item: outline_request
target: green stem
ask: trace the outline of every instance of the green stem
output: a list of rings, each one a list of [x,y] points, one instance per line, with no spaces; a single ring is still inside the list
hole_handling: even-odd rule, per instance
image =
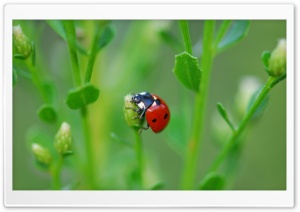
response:
[[[71,20],[64,20],[63,22],[66,33],[67,40],[68,46],[71,62],[72,69],[74,78],[75,85],[77,86],[81,86],[81,75],[80,71],[78,55],[77,51],[78,50],[73,47],[76,46],[76,34],[74,22]]]
[[[188,25],[188,22],[185,20],[181,20],[180,23],[181,30],[184,41],[185,48],[188,53],[192,55],[193,54],[192,50],[192,46],[190,36]]]
[[[53,187],[54,190],[60,190],[61,188],[61,172],[63,161],[63,156],[61,155],[60,154],[56,165],[53,166],[52,171]]]
[[[86,151],[87,162],[86,169],[88,177],[88,181],[94,189],[96,185],[95,180],[94,165],[93,146],[92,141],[90,135],[90,129],[88,117],[88,111],[86,107],[82,107],[84,108],[81,108],[82,121],[82,125],[85,139]]]
[[[87,160],[86,169],[88,181],[93,189],[94,188],[95,188],[96,183],[95,182],[94,165],[93,160],[94,158],[92,141],[90,135],[90,128],[88,120],[88,111],[86,107],[81,108],[82,123],[85,140],[85,148]],[[72,69],[74,77],[75,86],[79,87],[80,85],[81,87],[81,75],[79,63],[78,54],[76,46],[76,38],[74,22],[71,20],[65,20],[63,22],[66,33],[69,51],[72,67]]]
[[[144,168],[143,157],[142,142],[141,135],[138,134],[138,130],[134,130],[135,136],[135,147],[136,157],[138,165],[137,167],[138,169],[138,183],[140,188],[142,189],[143,187],[143,172]]]
[[[205,21],[204,29],[203,46],[203,54],[201,63],[203,72],[201,79],[199,92],[197,93],[195,98],[194,113],[194,117],[192,129],[192,133],[191,138],[189,142],[187,151],[186,156],[185,166],[183,174],[182,188],[186,190],[188,189],[192,189],[194,184],[195,175],[197,167],[197,162],[199,157],[201,140],[200,140],[203,130],[205,113],[209,83],[211,69],[213,57],[213,50],[212,48],[214,31],[215,25],[215,21]]]
[[[100,27],[99,26],[95,35],[92,47],[91,54],[90,54],[88,63],[86,71],[85,76],[84,82],[86,83],[90,82],[93,70],[93,68],[95,61],[96,56],[98,52],[97,42],[101,33]]]
[[[209,172],[211,172],[216,171],[221,164],[225,159],[229,151],[230,151],[245,128],[245,127],[249,122],[257,109],[269,92],[273,86],[279,82],[284,78],[285,78],[285,75],[278,77],[274,77],[270,76],[267,81],[265,85],[257,98],[245,116],[235,132],[233,132],[233,133],[224,147],[214,161],[212,165],[209,170]]]
[[[31,63],[33,62],[29,59],[26,59],[26,63],[27,67],[31,74],[31,79],[33,83],[36,87],[38,91],[42,97],[45,103],[50,103],[50,99],[49,98],[45,92],[43,85],[42,80],[41,80],[37,70],[36,66]]]

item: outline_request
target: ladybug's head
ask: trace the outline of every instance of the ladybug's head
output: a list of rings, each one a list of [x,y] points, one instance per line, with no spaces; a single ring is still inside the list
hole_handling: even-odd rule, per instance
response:
[[[132,96],[132,102],[136,103],[137,104],[141,102],[141,95],[139,94],[135,94],[137,95]]]

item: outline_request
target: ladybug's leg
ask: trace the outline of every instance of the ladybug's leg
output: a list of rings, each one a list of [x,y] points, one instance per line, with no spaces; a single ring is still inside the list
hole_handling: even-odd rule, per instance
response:
[[[138,109],[131,107],[125,107],[125,109],[131,109],[138,113],[142,112],[141,111],[141,109],[139,107]]]
[[[140,119],[142,119],[146,111],[146,109],[143,109],[143,110],[140,116]]]
[[[141,127],[138,132],[138,134],[141,134],[142,130],[146,130],[149,129],[149,124],[147,122],[147,127]]]

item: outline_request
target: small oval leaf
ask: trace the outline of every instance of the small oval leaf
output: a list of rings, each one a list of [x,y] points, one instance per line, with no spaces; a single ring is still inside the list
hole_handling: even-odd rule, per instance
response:
[[[181,53],[175,56],[175,64],[174,69],[173,71],[178,80],[186,87],[194,91],[198,91],[202,72],[199,66],[197,57],[195,57],[186,52]]]
[[[217,108],[219,112],[222,117],[231,128],[233,130],[234,130],[234,126],[231,121],[228,117],[227,111],[225,109],[222,104],[218,102],[217,104]]]
[[[55,122],[56,120],[57,115],[56,112],[52,106],[50,105],[44,104],[46,105],[42,105],[38,111],[39,112],[37,112],[40,119],[46,122],[51,123]]]
[[[199,187],[200,190],[221,190],[223,189],[225,185],[225,181],[224,177],[217,173],[209,173],[203,180],[200,184]]]
[[[269,59],[271,55],[271,52],[269,51],[264,51],[261,56],[261,59],[263,63],[265,69],[268,74],[269,74],[268,68],[269,66]]]
[[[100,34],[97,44],[97,51],[99,51],[111,42],[115,35],[115,28],[111,25],[107,25],[109,26],[105,26],[103,30],[102,28],[101,36]]]
[[[91,84],[90,83],[86,83],[81,87],[69,92],[66,102],[69,107],[69,108],[74,110],[79,109],[85,106],[94,102],[98,99],[100,90]]]
[[[217,47],[217,51],[220,52],[232,46],[238,42],[247,35],[250,24],[250,21],[244,20],[235,20],[237,21],[233,21],[229,29],[226,34],[218,44]]]

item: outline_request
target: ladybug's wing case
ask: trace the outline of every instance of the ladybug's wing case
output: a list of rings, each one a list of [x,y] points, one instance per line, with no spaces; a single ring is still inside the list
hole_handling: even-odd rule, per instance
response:
[[[146,118],[149,125],[154,132],[157,133],[163,130],[167,125],[170,119],[170,113],[169,109],[167,105],[161,98],[156,95],[152,95],[154,99],[154,103],[147,109],[146,114]]]

